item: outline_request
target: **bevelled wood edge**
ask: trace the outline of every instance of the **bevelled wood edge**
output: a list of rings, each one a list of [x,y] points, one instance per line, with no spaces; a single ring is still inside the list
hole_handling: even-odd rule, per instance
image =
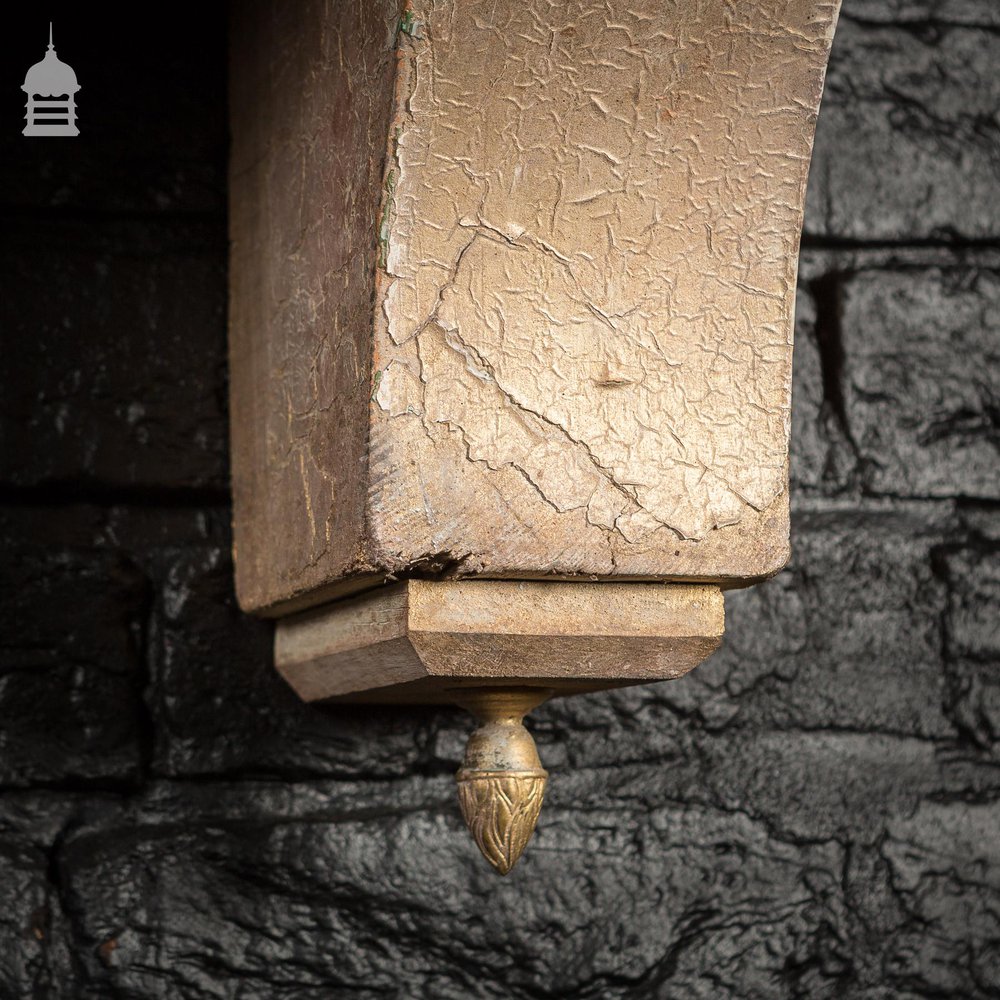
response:
[[[276,634],[275,661],[277,669],[306,702],[334,698],[353,701],[451,703],[462,687],[518,684],[553,688],[557,695],[681,677],[718,648],[724,629],[724,602],[717,586],[646,583],[409,580],[279,621]]]

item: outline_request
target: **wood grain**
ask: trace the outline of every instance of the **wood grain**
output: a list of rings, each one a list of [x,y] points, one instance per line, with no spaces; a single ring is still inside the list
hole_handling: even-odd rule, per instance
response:
[[[723,597],[718,587],[676,584],[410,580],[281,620],[277,630],[275,661],[278,669],[305,701],[336,697],[370,701],[452,702],[462,686],[515,685],[550,687],[560,694],[679,677],[717,649],[724,629]]]
[[[233,4],[231,53],[230,304],[231,439],[237,591],[242,607],[257,612],[282,602],[311,601],[335,580],[362,578],[369,569],[364,542],[367,483],[368,409],[372,378],[373,295],[378,248],[376,229],[395,75],[395,37],[401,3],[392,0],[327,5],[317,0],[291,4],[270,0]]]

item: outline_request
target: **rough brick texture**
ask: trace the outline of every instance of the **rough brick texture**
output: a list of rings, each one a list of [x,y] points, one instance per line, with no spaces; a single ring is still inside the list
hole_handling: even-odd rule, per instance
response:
[[[821,112],[807,209],[806,232],[834,240],[905,242],[912,239],[948,238],[989,241],[1000,235],[1000,203],[995,194],[1000,155],[996,111],[1000,101],[1000,76],[993,70],[1000,58],[1000,14],[991,0],[896,2],[889,0],[845,0]]]
[[[847,419],[863,463],[865,483],[873,493],[908,496],[992,498],[996,495],[1000,454],[1000,390],[995,379],[1000,367],[1000,274],[966,265],[956,269],[924,268],[914,271],[862,271],[844,281],[841,323],[844,355],[843,388]]]
[[[215,9],[193,8],[135,49],[107,47],[105,13],[55,23],[57,47],[81,77],[79,142],[35,145],[8,128],[1,140],[0,409],[0,998],[50,1000],[256,1000],[733,998],[973,999],[1000,997],[1000,512],[998,368],[1000,14],[993,0],[846,0],[819,127],[800,283],[793,450],[793,563],[772,582],[727,597],[728,639],[712,660],[677,682],[556,701],[534,713],[533,729],[553,779],[536,837],[519,867],[504,881],[488,870],[461,824],[452,781],[469,723],[458,711],[303,706],[284,686],[269,663],[270,625],[241,616],[232,597],[225,427],[224,22]],[[2,33],[3,61],[22,72],[44,49],[29,18]]]

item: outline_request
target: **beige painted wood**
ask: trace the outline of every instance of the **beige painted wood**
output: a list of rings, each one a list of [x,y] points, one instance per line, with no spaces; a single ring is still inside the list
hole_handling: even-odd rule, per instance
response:
[[[503,579],[674,580],[741,586],[778,570],[788,553],[787,451],[795,278],[805,185],[825,67],[839,4],[822,0],[589,0],[413,1],[402,16],[392,4],[285,5],[257,0],[233,16],[254,25],[258,57],[234,68],[232,349],[236,556],[242,606],[277,615],[394,577],[412,574]]]
[[[562,694],[682,676],[718,647],[724,628],[723,597],[717,587],[701,585],[618,583],[410,580],[281,620],[277,628],[275,666],[302,697],[309,701],[335,697],[372,701],[454,702],[459,688],[495,685],[540,686]]]

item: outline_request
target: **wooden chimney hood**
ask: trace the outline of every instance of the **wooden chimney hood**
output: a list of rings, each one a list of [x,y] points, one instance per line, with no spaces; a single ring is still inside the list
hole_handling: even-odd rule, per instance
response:
[[[534,826],[547,778],[520,717],[547,697],[678,677],[710,655],[722,639],[724,589],[749,585],[779,571],[788,556],[788,451],[794,295],[805,186],[822,84],[839,5],[821,0],[576,0],[324,3],[255,0],[234,6],[231,88],[231,408],[237,592],[245,611],[278,618],[275,665],[304,699],[463,703],[481,718],[459,776],[462,811],[483,852],[504,873],[515,863]]]

